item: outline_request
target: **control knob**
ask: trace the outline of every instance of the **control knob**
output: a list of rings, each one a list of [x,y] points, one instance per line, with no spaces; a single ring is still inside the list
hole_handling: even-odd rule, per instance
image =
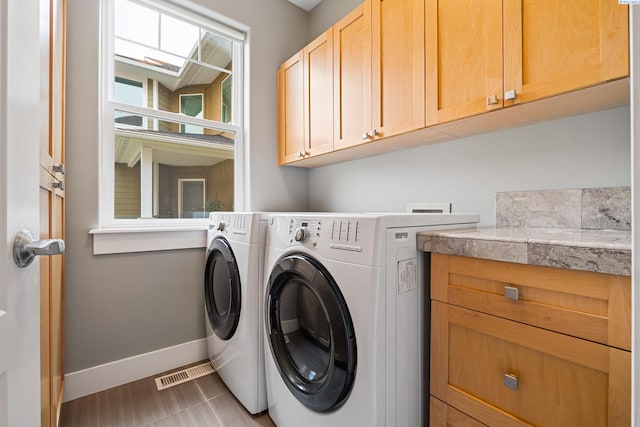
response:
[[[295,241],[303,243],[307,238],[308,236],[308,230],[304,227],[300,227],[295,230],[295,232],[294,237]]]
[[[217,227],[217,231],[224,231],[226,227],[226,224],[222,221],[220,221]]]

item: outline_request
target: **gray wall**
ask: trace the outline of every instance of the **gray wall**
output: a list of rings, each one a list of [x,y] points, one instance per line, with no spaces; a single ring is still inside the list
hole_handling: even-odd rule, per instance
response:
[[[312,41],[316,37],[322,33],[363,2],[363,0],[322,0],[315,8],[310,11],[309,34],[309,41]]]
[[[389,154],[333,165],[311,170],[309,176],[310,209],[314,211],[405,211],[407,202],[452,201],[454,211],[480,212],[482,224],[494,224],[494,193],[498,191],[540,189],[577,188],[630,185],[630,134],[629,107],[621,107],[614,109],[426,146]],[[324,0],[310,12],[309,38],[313,39],[359,4],[361,0]]]
[[[65,297],[65,371],[71,372],[205,337],[204,324],[202,278],[204,250],[188,250],[134,254],[93,256],[90,229],[98,227],[98,191],[99,47],[99,0],[68,0],[67,128],[66,153],[67,175]],[[302,210],[308,207],[308,171],[298,169],[277,167],[276,98],[276,70],[280,63],[306,44],[308,35],[308,14],[284,0],[198,0],[199,5],[206,6],[248,27],[250,52],[248,64],[250,110],[247,122],[249,195],[247,210]]]
[[[451,201],[456,212],[478,212],[481,216],[481,223],[487,225],[494,224],[494,192],[501,191],[626,186],[630,185],[630,134],[629,107],[621,107],[603,111],[475,136],[315,169],[310,172],[311,210],[382,211],[405,211],[407,202],[430,202]]]

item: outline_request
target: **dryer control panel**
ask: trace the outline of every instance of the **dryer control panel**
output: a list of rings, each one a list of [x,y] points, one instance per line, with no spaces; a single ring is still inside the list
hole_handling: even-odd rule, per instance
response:
[[[295,247],[304,248],[311,251],[322,258],[363,265],[380,265],[384,251],[376,246],[376,242],[380,242],[384,235],[379,219],[371,215],[340,216],[333,214],[311,214],[302,216],[273,215],[269,230],[271,237],[269,245],[276,247]]]
[[[310,238],[314,239],[320,237],[321,227],[322,222],[319,220],[310,220],[299,218],[292,218],[289,225],[289,234],[292,243],[294,241],[304,243]]]
[[[335,249],[347,251],[358,252],[362,251],[363,238],[362,231],[364,227],[358,219],[350,218],[344,219],[334,218],[318,219],[296,218],[290,218],[288,233],[290,243],[295,244],[300,244],[316,248],[319,244],[331,249]]]

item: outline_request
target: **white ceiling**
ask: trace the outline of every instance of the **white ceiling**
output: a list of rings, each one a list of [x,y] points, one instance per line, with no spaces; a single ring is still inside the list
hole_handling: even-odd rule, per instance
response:
[[[307,11],[307,12],[312,10],[321,0],[289,0],[290,2],[303,9]]]

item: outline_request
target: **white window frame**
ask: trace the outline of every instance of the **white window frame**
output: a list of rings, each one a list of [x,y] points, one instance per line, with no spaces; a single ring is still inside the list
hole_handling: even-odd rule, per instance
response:
[[[94,254],[120,253],[204,247],[206,243],[206,231],[209,219],[154,218],[114,219],[114,111],[119,110],[161,120],[191,124],[208,128],[212,128],[212,121],[149,108],[141,108],[112,101],[112,97],[115,78],[114,55],[114,2],[110,0],[100,0],[102,30],[101,36],[100,74],[100,138],[99,227],[90,231],[94,238]],[[244,123],[245,111],[248,107],[248,99],[245,95],[249,80],[244,73],[244,63],[248,57],[246,38],[248,27],[235,30],[239,24],[206,8],[183,1],[180,6],[170,1],[160,0],[132,0],[141,4],[182,19],[187,19],[211,32],[220,34],[231,39],[233,46],[233,67],[232,92],[234,96],[232,106],[233,125],[214,121],[214,128],[235,133],[234,176],[234,210],[239,211],[245,210],[245,202],[248,192],[246,188],[246,163],[244,136],[247,128]],[[132,238],[137,242],[132,244]]]

